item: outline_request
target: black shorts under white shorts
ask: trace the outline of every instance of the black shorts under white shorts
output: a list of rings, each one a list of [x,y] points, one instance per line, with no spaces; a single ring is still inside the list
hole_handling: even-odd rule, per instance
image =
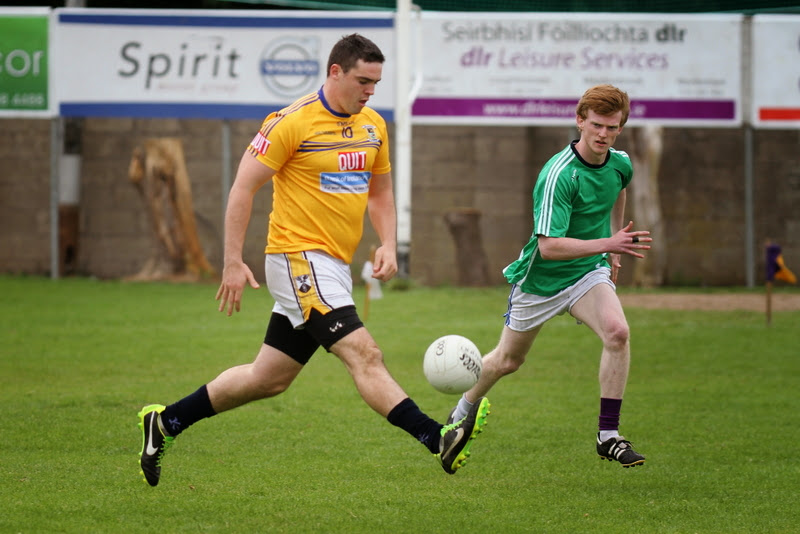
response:
[[[352,280],[348,266],[343,262],[319,251],[267,255],[265,266],[270,293],[276,301],[265,336],[264,343],[285,353],[304,366],[320,346],[329,352],[332,345],[356,329],[363,327],[363,323],[358,316],[352,297]]]

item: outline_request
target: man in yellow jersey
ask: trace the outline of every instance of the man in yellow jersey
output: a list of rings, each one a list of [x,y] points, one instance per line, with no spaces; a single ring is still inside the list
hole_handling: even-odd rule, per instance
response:
[[[259,287],[249,267],[242,260],[242,250],[255,193],[271,179],[274,187],[273,206],[269,224],[265,266],[267,284],[275,302],[262,347],[252,363],[230,368],[190,395],[168,406],[153,404],[144,407],[138,414],[142,437],[140,467],[147,483],[156,487],[160,478],[163,454],[179,433],[198,420],[286,391],[319,346],[339,357],[352,377],[361,396],[372,409],[422,442],[436,457],[445,471],[452,474],[464,464],[474,439],[482,430],[490,409],[487,398],[478,399],[464,417],[445,426],[425,415],[397,384],[384,365],[382,352],[359,318],[353,301],[350,263],[362,235],[365,210],[382,244],[375,252],[373,277],[384,282],[396,275],[396,218],[385,120],[366,105],[381,78],[384,56],[375,44],[358,33],[342,37],[332,48],[327,67],[327,77],[321,89],[268,116],[243,156],[229,197],[225,220],[225,242],[222,281],[216,296],[220,311],[239,311],[245,285]]]

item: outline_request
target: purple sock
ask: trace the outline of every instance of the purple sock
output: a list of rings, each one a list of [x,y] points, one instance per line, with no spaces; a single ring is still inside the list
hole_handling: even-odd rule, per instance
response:
[[[599,431],[610,430],[618,430],[619,426],[620,413],[621,409],[622,399],[602,398],[600,398]]]

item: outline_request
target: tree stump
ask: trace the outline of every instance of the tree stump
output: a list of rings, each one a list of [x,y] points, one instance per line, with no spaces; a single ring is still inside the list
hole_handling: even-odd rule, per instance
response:
[[[169,280],[180,279],[197,280],[217,274],[206,257],[198,237],[190,184],[181,140],[177,138],[151,138],[144,141],[143,145],[135,148],[129,166],[129,178],[142,196],[150,218],[154,239],[150,256],[141,270],[128,279],[139,280]]]
[[[457,208],[445,213],[444,219],[454,240],[456,251],[456,260],[458,271],[458,278],[457,282],[459,286],[476,287],[489,286],[488,259],[483,247],[479,223],[481,214],[479,210],[472,208]]]

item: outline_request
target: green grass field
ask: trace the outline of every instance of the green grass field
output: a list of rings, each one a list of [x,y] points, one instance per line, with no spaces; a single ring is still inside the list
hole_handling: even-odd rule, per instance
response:
[[[49,279],[0,276],[0,401],[4,410],[0,422],[0,533],[230,532],[413,533],[466,532],[793,533],[800,531],[800,312],[776,312],[768,328],[763,313],[627,310],[632,330],[633,361],[620,430],[648,457],[645,466],[628,469],[598,459],[594,450],[598,405],[597,366],[600,344],[589,330],[562,316],[546,325],[521,371],[501,381],[490,394],[492,413],[467,465],[454,476],[446,475],[422,445],[366,408],[340,362],[319,352],[287,393],[201,422],[179,437],[167,454],[161,484],[153,489],[140,480],[137,460],[142,441],[135,414],[145,403],[169,403],[191,392],[229,366],[250,361],[258,350],[272,303],[266,289],[246,291],[243,312],[231,318],[217,312],[213,285],[136,284],[82,279]],[[371,304],[366,324],[383,349],[389,369],[423,410],[442,421],[457,398],[436,392],[421,375],[422,352],[434,338],[449,332],[468,336],[485,352],[493,347],[501,328],[507,288],[477,289],[446,288],[390,291]]]

